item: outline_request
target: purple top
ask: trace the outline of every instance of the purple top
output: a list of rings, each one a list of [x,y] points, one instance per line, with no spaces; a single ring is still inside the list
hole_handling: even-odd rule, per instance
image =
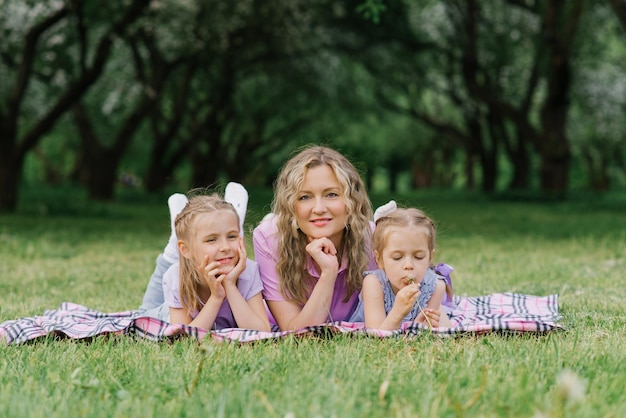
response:
[[[255,255],[264,289],[263,294],[265,301],[286,301],[280,290],[279,278],[276,268],[278,253],[278,233],[275,216],[262,221],[260,225],[256,227],[253,233],[253,242]],[[346,321],[350,318],[358,303],[358,291],[354,292],[346,303],[342,302],[348,292],[345,280],[347,273],[347,261],[344,257],[339,268],[327,319],[328,322],[337,321]],[[307,255],[307,271],[314,279],[319,279],[320,275],[311,257]],[[377,266],[372,252],[368,265],[368,269],[375,269]],[[306,296],[311,296],[312,288]]]
[[[263,290],[263,285],[260,278],[257,264],[254,260],[246,259],[246,268],[237,281],[237,287],[245,300],[248,300]],[[163,277],[163,292],[166,305],[173,308],[182,308],[180,297],[179,263],[174,263],[165,273]],[[214,324],[212,329],[236,328],[238,327],[229,304],[228,299],[225,299],[219,310]],[[194,318],[200,313],[196,311],[192,313],[191,317]]]

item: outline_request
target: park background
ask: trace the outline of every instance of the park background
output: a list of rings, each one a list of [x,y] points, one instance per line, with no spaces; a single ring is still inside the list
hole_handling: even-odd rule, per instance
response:
[[[293,150],[306,143],[325,143],[341,150],[361,168],[370,190],[398,191],[431,188],[459,189],[526,196],[530,192],[563,199],[570,190],[623,190],[626,186],[626,117],[626,13],[623,1],[565,1],[501,0],[493,2],[465,1],[387,1],[381,0],[325,1],[164,1],[160,0],[70,1],[2,1],[0,59],[0,210],[11,212],[19,206],[21,189],[33,183],[81,185],[91,199],[112,200],[121,184],[155,193],[169,187],[178,190],[233,180],[252,186],[271,186],[277,171]]]
[[[542,295],[558,293],[565,331],[542,335],[492,335],[464,338],[373,339],[369,338],[296,339],[252,345],[199,344],[185,339],[163,344],[120,338],[100,338],[87,342],[46,339],[20,346],[0,346],[0,416],[546,416],[617,417],[626,414],[624,349],[625,313],[626,172],[624,142],[626,102],[626,7],[623,1],[546,0],[450,1],[197,0],[23,1],[0,0],[0,289],[0,321],[36,315],[67,300],[108,312],[136,308],[169,231],[166,196],[206,185],[221,191],[229,180],[242,182],[251,192],[246,231],[250,253],[250,230],[270,208],[272,183],[280,166],[300,146],[312,143],[331,145],[346,154],[362,172],[375,207],[390,200],[424,209],[439,223],[438,258],[455,266],[455,291],[470,296],[509,291]]]

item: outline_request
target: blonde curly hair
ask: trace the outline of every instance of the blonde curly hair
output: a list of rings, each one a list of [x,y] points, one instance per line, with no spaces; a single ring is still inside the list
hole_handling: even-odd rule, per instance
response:
[[[347,260],[347,272],[346,283],[348,292],[344,299],[345,303],[362,285],[362,274],[367,268],[371,253],[371,231],[372,207],[363,182],[357,170],[349,160],[336,150],[322,146],[310,146],[301,151],[290,159],[283,167],[276,181],[272,210],[275,216],[279,235],[277,271],[279,276],[280,290],[285,297],[293,300],[301,305],[305,304],[314,283],[306,268],[307,254],[305,248],[308,243],[307,237],[298,227],[295,210],[297,198],[306,174],[309,169],[324,165],[328,166],[334,173],[342,188],[342,195],[345,200],[347,215],[347,224],[343,234],[341,246],[338,250],[340,257],[345,256]]]

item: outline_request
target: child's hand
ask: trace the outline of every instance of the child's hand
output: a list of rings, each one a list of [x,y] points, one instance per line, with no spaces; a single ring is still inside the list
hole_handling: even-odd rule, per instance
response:
[[[233,268],[228,274],[224,275],[224,286],[232,285],[236,285],[237,281],[239,277],[244,271],[246,267],[247,254],[243,238],[240,238],[239,245],[237,249],[239,259],[237,263]]]
[[[209,257],[210,256],[206,255],[200,268],[200,272],[203,276],[207,285],[209,288],[211,293],[210,298],[215,298],[219,300],[225,300],[226,294],[223,283],[225,275],[221,274],[219,263],[215,262],[208,263]]]
[[[414,283],[408,285],[404,287],[398,291],[394,305],[392,309],[397,311],[402,317],[406,316],[411,310],[415,304],[416,301],[421,292],[419,290],[419,286]]]
[[[424,310],[419,313],[414,322],[422,324],[428,324],[434,328],[438,328],[440,320],[440,311],[429,308],[425,308]]]
[[[320,268],[322,272],[327,272],[335,276],[339,267],[339,263],[337,259],[337,251],[332,241],[327,238],[319,238],[315,239],[309,239],[309,243],[306,247],[306,251],[313,259]]]

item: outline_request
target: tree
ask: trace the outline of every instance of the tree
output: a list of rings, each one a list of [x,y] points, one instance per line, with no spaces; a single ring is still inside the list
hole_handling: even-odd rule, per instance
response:
[[[579,48],[580,52],[574,63],[576,71],[572,81],[572,115],[568,124],[568,135],[571,141],[574,158],[587,176],[586,183],[589,188],[598,191],[604,191],[613,187],[626,184],[626,156],[624,144],[624,133],[626,129],[626,77],[623,71],[623,63],[626,58],[625,27],[616,17],[615,12],[607,5],[596,4],[586,9],[581,26],[583,33]]]
[[[159,190],[180,163],[189,163],[191,167],[191,186],[204,186],[216,184],[222,174],[234,179],[242,175],[243,162],[253,163],[252,155],[262,158],[255,150],[268,140],[262,133],[267,125],[275,126],[278,119],[270,106],[262,112],[256,103],[268,103],[281,88],[280,76],[287,76],[284,72],[293,56],[301,51],[293,45],[301,41],[302,32],[307,25],[298,25],[299,13],[306,17],[317,2],[305,3],[281,0],[265,1],[251,0],[240,2],[195,2],[194,15],[184,20],[192,29],[186,34],[178,34],[177,39],[186,44],[189,51],[193,51],[183,68],[173,74],[158,106],[153,109],[150,128],[154,143],[147,175],[147,183],[150,190]],[[238,103],[250,89],[250,80],[259,80],[266,76],[269,67],[276,71],[278,86],[257,83],[252,105],[242,110]],[[177,25],[169,20],[161,26]],[[259,112],[269,119],[260,121]],[[170,20],[173,14],[164,15]],[[299,116],[294,114],[293,119],[298,120]]]
[[[17,204],[19,187],[25,156],[54,126],[61,116],[77,102],[102,74],[116,38],[121,36],[141,15],[150,0],[133,0],[125,7],[121,2],[109,3],[105,14],[109,22],[93,21],[94,26],[86,26],[82,9],[73,7],[74,3],[47,2],[34,9],[30,3],[26,4],[7,1],[3,2],[3,24],[7,41],[2,50],[2,70],[8,74],[2,86],[6,99],[0,106],[0,211],[14,211]],[[78,37],[78,59],[72,72],[65,71],[63,67],[56,69],[47,61],[54,60],[54,51],[62,48],[73,49],[72,38]],[[34,89],[44,89],[47,102],[52,103],[34,117],[27,111],[27,99]],[[16,21],[25,20],[32,10],[40,12],[21,27],[13,25]],[[88,43],[86,37],[89,30],[94,30],[94,42]],[[103,14],[103,10],[89,10],[93,13]],[[50,81],[50,85],[41,82],[42,78]]]
[[[490,29],[489,20],[485,18],[478,1],[457,2],[455,12],[458,13],[461,38],[466,44],[462,54],[463,79],[468,93],[474,102],[489,109],[487,123],[494,138],[501,137],[500,143],[510,144],[506,130],[504,123],[510,123],[515,129],[514,137],[517,141],[517,147],[506,147],[515,166],[524,171],[528,161],[524,142],[530,143],[537,149],[540,160],[540,187],[545,192],[563,195],[567,191],[571,152],[566,132],[566,124],[569,105],[572,45],[582,10],[583,1],[567,2],[555,0],[527,6],[525,2],[510,1],[512,13],[514,7],[539,19],[538,30],[521,34],[531,38],[535,49],[525,89],[521,91],[521,100],[504,94],[508,88],[500,84],[503,78],[494,72],[489,60],[484,58],[486,50],[478,48],[478,41],[484,47],[486,41],[480,41],[480,26],[487,28],[482,37],[498,37],[497,33]],[[512,186],[526,185],[518,170]],[[538,123],[534,123],[533,109],[530,105],[537,102]],[[547,88],[539,93],[537,86],[541,79]]]
[[[72,112],[82,145],[82,170],[90,199],[109,200],[113,198],[119,164],[147,116],[151,115],[161,98],[163,91],[171,73],[184,62],[185,57],[178,57],[168,60],[160,50],[152,33],[145,24],[127,36],[126,40],[129,45],[129,54],[117,53],[118,57],[110,60],[123,65],[116,71],[112,71],[91,91],[96,99],[91,99],[92,105],[87,105],[87,98],[77,103],[73,108]],[[114,111],[110,110],[104,115],[102,103],[108,101],[101,92],[107,87],[106,94],[114,93],[125,97]],[[123,80],[124,66],[128,66],[127,62],[132,62],[135,75]],[[106,120],[107,124],[95,123],[94,119]],[[96,94],[95,89],[100,90],[100,94]],[[99,116],[94,118],[93,113]]]
[[[607,0],[613,10],[621,25],[624,30],[626,30],[626,2],[623,0]]]

